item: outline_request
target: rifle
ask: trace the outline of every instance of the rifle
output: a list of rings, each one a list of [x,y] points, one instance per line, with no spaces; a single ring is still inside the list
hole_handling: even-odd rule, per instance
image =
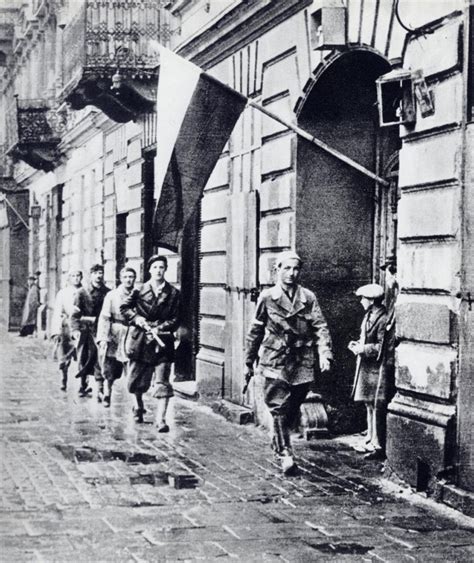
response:
[[[245,378],[245,384],[242,392],[244,396],[245,395],[248,389],[250,381],[254,375],[254,371],[252,370],[250,370],[246,373]]]
[[[172,333],[168,331],[162,332],[158,332],[157,328],[152,326],[147,323],[144,323],[143,328],[145,328],[146,332],[152,336],[152,337],[157,343],[161,348],[165,347],[165,343],[163,341],[160,337],[160,335],[167,335],[172,334]]]

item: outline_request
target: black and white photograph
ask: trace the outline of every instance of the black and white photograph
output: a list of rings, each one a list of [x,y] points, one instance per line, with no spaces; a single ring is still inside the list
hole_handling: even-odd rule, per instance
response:
[[[85,563],[264,562],[469,563],[474,561],[474,0],[0,0],[0,563]]]

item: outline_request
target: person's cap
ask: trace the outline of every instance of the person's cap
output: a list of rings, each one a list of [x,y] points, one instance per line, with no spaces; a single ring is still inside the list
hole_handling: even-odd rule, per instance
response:
[[[368,299],[376,299],[382,297],[384,294],[384,290],[382,286],[373,282],[372,284],[368,284],[360,287],[356,290],[355,294],[360,297],[364,297]]]
[[[283,264],[282,263],[286,261],[291,259],[298,260],[301,265],[302,261],[300,257],[296,252],[292,251],[284,251],[280,253],[279,253],[276,258],[276,266],[279,267]]]
[[[388,255],[390,256],[387,256],[383,263],[380,265],[380,269],[382,270],[386,270],[389,266],[395,267],[396,269],[396,257],[392,255]]]
[[[104,270],[104,266],[101,264],[97,264],[99,263],[95,264],[90,268],[90,273],[98,272],[99,271],[103,272]]]
[[[165,256],[161,255],[155,255],[151,256],[147,263],[147,269],[148,271],[154,262],[160,261],[164,263],[164,264],[166,268],[168,264],[167,259]]]

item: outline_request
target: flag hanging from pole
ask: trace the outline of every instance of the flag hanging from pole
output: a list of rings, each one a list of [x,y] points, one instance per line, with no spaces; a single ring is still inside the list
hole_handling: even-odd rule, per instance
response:
[[[204,72],[200,68],[153,41],[153,46],[160,52],[160,68],[157,95],[157,149],[155,161],[154,197],[156,202],[153,224],[153,236],[155,244],[176,250],[185,224],[192,214],[216,163],[233,129],[247,102],[247,98]]]

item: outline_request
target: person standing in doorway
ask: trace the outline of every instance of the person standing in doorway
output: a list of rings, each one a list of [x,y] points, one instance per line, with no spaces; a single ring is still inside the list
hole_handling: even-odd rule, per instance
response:
[[[99,361],[104,382],[103,401],[105,407],[110,407],[112,388],[115,380],[120,378],[128,360],[124,353],[124,341],[126,330],[125,319],[120,311],[120,306],[130,295],[133,290],[136,278],[136,272],[133,268],[125,266],[120,272],[120,285],[106,294],[99,317],[96,339],[99,351]]]
[[[40,297],[39,288],[37,284],[37,280],[35,276],[30,275],[27,280],[28,286],[28,290],[22,313],[21,327],[18,335],[22,337],[33,335],[36,330],[37,324],[37,315],[40,304]]]
[[[290,431],[300,414],[300,407],[304,400],[314,379],[317,355],[321,372],[329,371],[333,357],[331,340],[326,321],[314,293],[298,284],[302,263],[301,259],[295,252],[287,251],[281,253],[277,258],[276,265],[277,283],[272,287],[263,291],[257,304],[255,316],[250,327],[247,337],[246,357],[247,381],[254,375],[254,364],[259,357],[258,371],[264,378],[264,400],[273,418],[273,434],[272,445],[275,453],[280,461],[283,472],[290,475],[296,467],[290,441]]]
[[[361,327],[361,333],[359,341],[351,341],[348,346],[349,350],[357,357],[356,370],[353,388],[353,399],[357,402],[363,402],[366,408],[367,420],[367,431],[366,444],[356,449],[361,452],[380,455],[382,447],[376,419],[376,404],[382,358],[382,345],[384,338],[387,318],[385,308],[382,304],[384,289],[378,284],[367,284],[357,289],[356,294],[360,299],[365,312]]]
[[[169,432],[166,416],[169,402],[174,393],[170,380],[171,366],[175,359],[174,334],[179,325],[180,293],[166,281],[165,276],[168,264],[165,256],[155,255],[148,260],[147,269],[150,275],[150,280],[144,283],[140,290],[136,289],[125,299],[120,307],[120,311],[130,326],[125,341],[125,352],[129,358],[128,371],[128,389],[135,397],[134,417],[137,422],[143,422],[144,407],[143,396],[150,388],[153,376],[153,397],[157,399],[156,424],[159,432]]]
[[[381,361],[374,405],[376,432],[379,439],[380,448],[368,453],[365,457],[369,459],[382,460],[386,458],[386,430],[387,408],[388,404],[394,396],[395,390],[395,369],[396,325],[395,309],[399,291],[399,286],[397,280],[397,269],[395,256],[390,255],[379,268],[385,272],[385,296],[384,303],[387,311],[386,316],[386,325],[382,344]]]

